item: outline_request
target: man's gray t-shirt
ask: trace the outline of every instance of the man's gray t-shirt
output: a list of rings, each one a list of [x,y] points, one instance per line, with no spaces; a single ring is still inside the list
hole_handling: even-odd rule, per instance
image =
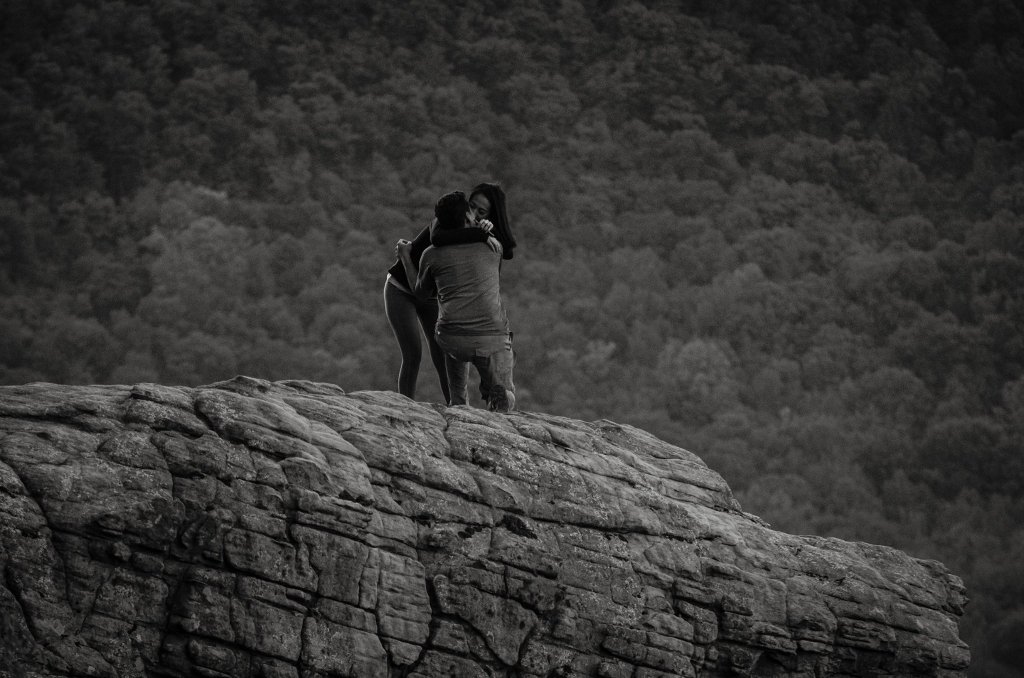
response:
[[[417,294],[436,294],[439,302],[439,314],[436,328],[438,333],[449,335],[507,335],[509,331],[507,316],[500,297],[499,270],[501,255],[491,250],[485,242],[439,247],[429,247],[423,252],[415,285]]]

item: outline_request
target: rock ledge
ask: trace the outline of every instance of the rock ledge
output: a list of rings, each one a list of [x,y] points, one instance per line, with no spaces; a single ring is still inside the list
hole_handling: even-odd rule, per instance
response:
[[[651,678],[663,676],[964,676],[970,657],[956,627],[966,601],[963,583],[937,562],[914,559],[892,548],[781,533],[741,510],[723,479],[696,456],[632,427],[528,413],[497,415],[476,409],[435,407],[386,392],[345,392],[331,384],[239,378],[205,387],[25,385],[0,390],[0,676],[321,676],[396,677],[587,676]]]

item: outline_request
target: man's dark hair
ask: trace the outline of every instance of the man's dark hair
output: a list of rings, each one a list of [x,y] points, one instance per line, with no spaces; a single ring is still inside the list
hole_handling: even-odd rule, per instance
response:
[[[434,212],[438,222],[438,227],[444,229],[454,229],[463,227],[468,209],[468,200],[466,194],[462,191],[453,191],[440,197],[435,205]]]

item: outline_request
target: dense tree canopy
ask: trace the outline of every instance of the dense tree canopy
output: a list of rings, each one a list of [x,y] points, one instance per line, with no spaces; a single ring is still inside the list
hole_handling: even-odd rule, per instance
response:
[[[785,530],[885,543],[944,562],[965,577],[972,600],[961,630],[973,647],[973,677],[1019,676],[1024,597],[1020,566],[1024,499],[1024,8],[1015,0],[872,2],[816,0],[528,0],[521,2],[252,2],[85,0],[77,3],[9,1],[0,12],[0,381],[206,383],[238,374],[330,381],[349,389],[394,389],[399,358],[384,317],[380,292],[396,239],[416,234],[441,192],[495,179],[505,186],[520,248],[502,272],[515,335],[521,408],[633,423],[700,454],[729,481],[744,507]],[[437,401],[441,395],[425,367],[420,397]]]

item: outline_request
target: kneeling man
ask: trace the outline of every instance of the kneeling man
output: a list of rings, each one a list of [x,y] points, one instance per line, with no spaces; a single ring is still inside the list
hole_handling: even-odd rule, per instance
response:
[[[467,404],[468,368],[471,363],[479,373],[481,394],[490,410],[509,413],[515,406],[513,375],[514,360],[508,318],[500,297],[499,274],[501,249],[485,242],[441,246],[429,247],[422,253],[415,285],[415,293],[422,296],[438,296],[439,312],[435,331],[438,344],[445,353],[452,405]],[[466,195],[461,190],[443,195],[434,206],[439,228],[448,229],[476,226]]]

